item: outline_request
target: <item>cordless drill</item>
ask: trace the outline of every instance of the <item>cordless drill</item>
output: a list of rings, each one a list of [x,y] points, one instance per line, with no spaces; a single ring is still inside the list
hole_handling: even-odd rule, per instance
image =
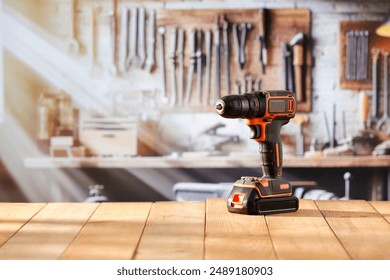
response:
[[[228,95],[217,101],[216,106],[216,110],[218,114],[225,118],[243,118],[250,129],[250,138],[256,140],[260,145],[260,154],[262,162],[263,177],[243,177],[235,182],[227,202],[228,210],[233,213],[250,214],[267,214],[291,212],[296,211],[299,206],[299,200],[294,196],[292,196],[292,187],[290,183],[280,178],[282,175],[282,146],[280,134],[281,127],[289,122],[289,120],[295,116],[296,108],[296,101],[294,93],[286,91],[266,91],[262,90],[238,95]]]

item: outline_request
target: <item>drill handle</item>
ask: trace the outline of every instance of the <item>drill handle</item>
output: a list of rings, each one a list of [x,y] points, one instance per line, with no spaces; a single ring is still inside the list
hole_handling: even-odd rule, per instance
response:
[[[282,143],[280,133],[281,126],[289,122],[285,120],[281,120],[279,121],[275,120],[265,126],[265,137],[264,141],[258,141],[260,145],[260,151],[259,149],[262,164],[263,176],[270,178],[279,178],[282,174],[282,166],[283,158]]]

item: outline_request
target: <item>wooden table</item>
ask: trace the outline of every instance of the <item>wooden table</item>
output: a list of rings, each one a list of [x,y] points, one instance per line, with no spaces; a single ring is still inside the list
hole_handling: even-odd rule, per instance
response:
[[[264,216],[249,216],[229,213],[226,208],[226,199],[210,199],[205,202],[110,203],[0,203],[0,259],[190,259],[390,259],[390,202],[386,201],[367,202],[358,200],[344,201],[322,201],[300,200],[300,208],[296,213],[292,213]]]

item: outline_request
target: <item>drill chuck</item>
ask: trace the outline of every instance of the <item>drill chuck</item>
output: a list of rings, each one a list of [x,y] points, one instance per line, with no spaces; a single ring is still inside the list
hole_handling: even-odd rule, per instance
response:
[[[222,99],[217,101],[216,105],[216,109],[217,113],[223,117],[228,118],[240,118],[247,119],[260,118],[265,115],[266,107],[266,97],[263,93],[259,91],[259,92],[243,94],[241,95],[230,95],[222,97]]]

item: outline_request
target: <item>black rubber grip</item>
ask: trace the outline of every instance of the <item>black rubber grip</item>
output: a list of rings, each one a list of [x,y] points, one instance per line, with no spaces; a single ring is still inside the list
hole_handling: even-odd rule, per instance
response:
[[[274,121],[266,126],[266,136],[264,142],[259,142],[260,148],[260,157],[262,164],[263,176],[270,178],[279,178],[282,174],[282,170],[283,156],[282,143],[280,135],[280,130],[281,126],[287,122],[285,121]]]

